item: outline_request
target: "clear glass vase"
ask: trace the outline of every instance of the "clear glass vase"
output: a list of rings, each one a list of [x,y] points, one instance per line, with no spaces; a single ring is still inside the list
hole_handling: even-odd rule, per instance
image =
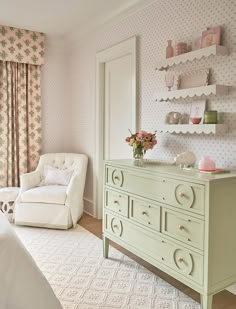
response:
[[[144,153],[143,149],[134,149],[133,152],[133,162],[134,166],[143,167],[144,163],[143,156],[144,158]]]

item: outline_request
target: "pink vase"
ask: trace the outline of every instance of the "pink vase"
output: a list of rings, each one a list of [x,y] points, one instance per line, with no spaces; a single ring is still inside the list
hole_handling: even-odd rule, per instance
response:
[[[166,58],[168,58],[173,57],[174,53],[174,50],[172,46],[172,40],[168,40],[167,43],[168,41],[168,46],[166,48]]]

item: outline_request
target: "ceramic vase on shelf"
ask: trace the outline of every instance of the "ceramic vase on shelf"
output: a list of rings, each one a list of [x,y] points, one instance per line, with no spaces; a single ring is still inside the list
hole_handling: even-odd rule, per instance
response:
[[[174,50],[172,44],[172,40],[168,40],[167,43],[168,41],[168,46],[166,48],[166,59],[174,56]]]
[[[144,152],[142,148],[134,148],[133,151],[133,163],[135,166],[142,167],[144,164],[143,158],[144,156]]]

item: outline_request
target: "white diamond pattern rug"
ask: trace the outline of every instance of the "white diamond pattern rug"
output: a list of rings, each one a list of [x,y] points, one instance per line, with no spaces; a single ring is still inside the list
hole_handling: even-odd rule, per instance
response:
[[[75,229],[64,231],[15,226],[14,229],[48,280],[65,309],[115,309],[119,308],[132,309],[200,309],[200,305],[184,294],[150,272],[148,270],[114,248],[110,247],[109,255],[109,259],[102,258],[102,240],[101,240],[83,228],[79,226]]]

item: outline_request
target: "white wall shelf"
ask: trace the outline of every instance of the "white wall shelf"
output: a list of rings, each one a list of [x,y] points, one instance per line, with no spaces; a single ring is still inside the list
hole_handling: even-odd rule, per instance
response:
[[[217,45],[213,45],[208,47],[197,50],[190,52],[177,56],[169,58],[159,62],[157,65],[156,70],[161,70],[159,71],[167,70],[168,68],[181,63],[191,62],[195,60],[200,60],[201,58],[213,56],[223,56],[228,55],[228,49],[224,46]]]
[[[176,134],[180,133],[187,134],[185,133],[195,134],[193,133],[202,134],[200,133],[208,134],[212,133],[213,134],[226,133],[228,128],[226,124],[182,124],[172,125],[164,124],[157,127],[157,133],[176,133]]]
[[[229,86],[214,84],[215,85],[211,85],[193,88],[183,89],[172,91],[159,92],[154,94],[154,100],[157,101],[169,101],[175,99],[184,99],[188,97],[192,98],[196,96],[197,97],[213,95],[224,95],[228,94],[229,90]]]

